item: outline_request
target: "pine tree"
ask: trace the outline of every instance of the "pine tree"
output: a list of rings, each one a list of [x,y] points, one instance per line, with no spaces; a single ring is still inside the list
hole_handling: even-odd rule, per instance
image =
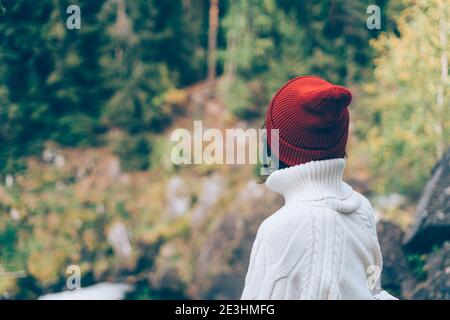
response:
[[[301,41],[303,33],[297,30],[294,17],[286,15],[277,5],[276,0],[243,0],[229,3],[228,11],[222,23],[223,27],[226,31],[227,47],[223,54],[225,62],[224,78],[221,87],[222,96],[226,103],[236,115],[246,118],[251,118],[260,114],[261,104],[266,104],[270,90],[274,90],[280,79],[285,78],[293,74],[299,66],[297,62],[302,55]]]
[[[0,23],[0,41],[2,49],[0,53],[1,104],[0,115],[3,121],[0,131],[1,146],[0,153],[0,167],[4,171],[15,171],[20,163],[17,159],[28,154],[39,152],[46,139],[53,139],[63,144],[72,145],[85,145],[94,143],[100,128],[96,120],[106,95],[103,84],[102,73],[99,63],[99,53],[102,47],[103,29],[96,18],[103,2],[79,1],[82,13],[83,24],[81,30],[67,30],[66,25],[66,11],[69,1],[54,1],[46,0],[38,2],[26,0],[14,1],[2,1],[4,11]]]
[[[296,2],[281,0],[244,0],[230,2],[227,16],[222,23],[227,35],[227,48],[225,52],[225,78],[222,90],[224,98],[238,116],[257,116],[268,102],[270,95],[283,83],[296,75],[313,74],[336,83],[351,84],[369,76],[371,69],[371,49],[369,45],[370,39],[378,35],[378,31],[369,31],[366,26],[366,10],[371,1],[339,1],[327,0],[315,1],[309,0]],[[253,97],[262,95],[265,99],[254,101]],[[380,5],[385,11],[385,0]]]

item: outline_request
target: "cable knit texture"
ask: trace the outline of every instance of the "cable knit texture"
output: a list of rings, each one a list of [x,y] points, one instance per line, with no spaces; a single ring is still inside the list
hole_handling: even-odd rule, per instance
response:
[[[285,199],[285,205],[262,223],[257,233],[253,246],[242,299],[375,299],[380,296],[379,284],[382,265],[382,259],[377,237],[373,210],[368,200],[341,180],[345,166],[345,159],[332,159],[311,162],[279,170],[271,174],[266,183],[267,188],[283,195]],[[382,299],[396,299],[383,291]]]

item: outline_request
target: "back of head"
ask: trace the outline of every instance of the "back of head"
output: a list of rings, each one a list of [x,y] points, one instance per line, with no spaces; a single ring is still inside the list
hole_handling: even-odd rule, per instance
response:
[[[312,76],[302,76],[291,80],[278,90],[272,99],[266,114],[267,144],[278,159],[287,166],[293,166],[316,160],[339,158],[344,157],[348,136],[349,117],[348,106],[353,98],[349,89],[332,84],[320,78]],[[279,141],[271,141],[271,129],[278,129]]]

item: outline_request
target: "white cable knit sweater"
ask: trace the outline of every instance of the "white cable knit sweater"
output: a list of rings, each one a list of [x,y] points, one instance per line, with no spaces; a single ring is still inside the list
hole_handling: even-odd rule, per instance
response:
[[[368,200],[341,180],[345,166],[344,158],[312,162],[276,171],[270,175],[266,183],[268,188],[284,196],[285,205],[262,223],[257,233],[253,246],[242,299],[395,299],[384,291],[380,293],[379,282],[382,264],[382,259],[377,237],[373,210]]]

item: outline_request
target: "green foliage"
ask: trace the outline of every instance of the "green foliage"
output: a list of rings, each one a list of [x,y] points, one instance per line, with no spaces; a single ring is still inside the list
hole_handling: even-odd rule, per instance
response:
[[[373,171],[377,173],[377,191],[381,193],[390,192],[400,192],[413,198],[418,197],[430,173],[431,169],[449,146],[450,138],[450,128],[448,96],[448,83],[442,77],[442,55],[449,52],[448,44],[441,43],[438,36],[440,32],[447,32],[442,27],[441,21],[450,15],[450,9],[439,0],[431,1],[403,2],[409,7],[396,17],[396,23],[401,36],[391,33],[384,34],[372,44],[377,54],[374,81],[363,86],[365,98],[361,102],[361,111],[364,115],[359,123],[360,133],[365,132],[371,156]]]
[[[0,207],[5,213],[14,207],[20,208],[20,220],[14,223],[8,214],[0,215],[0,270],[26,270],[28,276],[23,279],[1,280],[0,293],[7,292],[18,298],[36,298],[43,290],[52,291],[60,290],[65,280],[65,268],[73,262],[82,262],[83,286],[105,278],[113,272],[110,265],[116,265],[111,248],[105,240],[112,217],[120,217],[126,222],[143,213],[136,225],[143,226],[144,233],[149,230],[148,221],[156,218],[163,208],[157,200],[150,216],[148,207],[142,208],[120,198],[119,194],[127,194],[128,188],[120,189],[108,174],[108,167],[101,169],[94,185],[80,183],[81,176],[90,174],[95,157],[83,165],[66,163],[64,169],[55,168],[53,164],[36,168],[36,162],[27,156],[40,154],[48,139],[64,146],[97,146],[107,140],[105,133],[117,128],[123,134],[110,145],[120,159],[122,170],[146,170],[150,168],[153,146],[148,132],[160,132],[169,124],[178,101],[167,94],[170,89],[191,84],[202,79],[205,73],[205,56],[207,19],[205,2],[201,0],[186,2],[179,0],[169,2],[104,0],[54,1],[0,0],[0,176],[11,173],[16,179],[12,188],[0,188]],[[68,30],[65,24],[67,16],[66,11],[69,4],[80,5],[82,22],[80,30]],[[98,190],[89,189],[97,184],[102,179]],[[26,183],[20,184],[21,175],[25,176]],[[159,154],[152,157],[158,160],[163,157]],[[147,181],[139,190],[151,184]],[[47,256],[42,260],[42,251]]]
[[[242,119],[252,119],[261,113],[262,107],[266,105],[274,82],[280,78],[286,79],[295,69],[296,65],[295,60],[290,66],[275,60],[287,60],[287,49],[292,52],[299,48],[300,40],[303,33],[299,30],[292,32],[295,28],[295,20],[287,15],[277,6],[275,1],[244,0],[230,3],[229,11],[223,22],[227,37],[227,48],[223,54],[225,62],[225,77],[220,87],[221,96],[234,114]],[[281,68],[274,68],[275,63]],[[289,43],[289,47],[285,44]]]
[[[406,256],[406,257],[409,267],[413,274],[417,279],[417,280],[422,281],[426,279],[427,277],[427,273],[425,269],[426,262],[427,258],[427,255],[411,254],[410,254]]]
[[[219,88],[226,104],[230,109],[233,114],[242,119],[250,120],[260,115],[260,111],[258,102],[260,101],[263,94],[260,90],[251,90],[252,88],[250,83],[247,83],[240,79],[237,79],[231,83],[222,82]],[[260,89],[257,86],[256,89]]]
[[[55,141],[63,145],[72,146],[92,146],[99,142],[99,134],[103,132],[104,130],[95,119],[85,114],[80,113],[78,114],[72,114],[61,117],[58,122],[58,132],[64,132],[64,135],[56,134],[49,136]]]
[[[159,300],[170,299],[181,300],[189,298],[184,294],[185,287],[177,283],[178,288],[174,289],[175,288],[165,288],[157,290],[153,290],[149,287],[147,282],[143,281],[135,285],[135,290],[127,295],[127,299],[134,300]]]
[[[150,159],[149,157],[152,150],[152,147],[149,141],[145,136],[141,135],[125,135],[117,141],[113,147],[114,153],[120,158],[121,164],[121,168],[126,171],[141,170],[147,170],[150,166]]]
[[[0,115],[2,122],[0,133],[1,147],[1,170],[14,170],[10,163],[23,156],[40,151],[45,140],[52,139],[64,144],[73,145],[86,145],[96,141],[99,124],[97,120],[101,105],[105,100],[105,90],[103,74],[99,64],[99,58],[104,38],[102,23],[95,20],[103,2],[78,1],[83,10],[83,28],[79,30],[68,30],[65,26],[66,9],[69,1],[62,1],[57,4],[53,1],[2,1],[5,11],[0,22],[0,41],[2,48],[0,55],[0,93],[2,104]]]
[[[228,12],[222,23],[226,32],[227,48],[222,54],[225,64],[225,78],[221,88],[221,94],[236,116],[248,119],[261,114],[273,94],[286,80],[299,75],[312,74],[320,76],[337,83],[352,83],[362,79],[370,74],[371,58],[370,39],[376,36],[377,32],[372,32],[365,27],[366,9],[371,1],[347,1],[337,2],[325,0],[319,1],[242,0],[230,2]],[[260,97],[259,102],[251,101],[254,96]],[[380,5],[384,10],[384,1]]]
[[[53,140],[66,146],[82,146],[97,145],[103,142],[102,134],[112,127],[118,127],[132,134],[141,134],[146,131],[160,132],[169,124],[172,117],[172,106],[164,100],[168,90],[179,85],[187,85],[203,78],[205,71],[205,30],[207,21],[205,2],[200,0],[185,3],[180,0],[175,2],[104,0],[98,1],[80,0],[75,3],[67,0],[57,1],[3,0],[1,4],[2,12],[0,23],[0,120],[0,173],[23,171],[23,157],[41,152],[44,141]],[[72,3],[80,6],[82,23],[80,30],[68,30],[65,24],[67,17],[66,8]]]
[[[156,21],[152,19],[142,20],[142,14],[155,15],[153,5],[143,6],[141,2],[133,2],[127,4],[123,1],[119,1],[116,5],[106,8],[104,14],[111,12],[112,19],[109,29],[110,41],[109,45],[111,54],[105,56],[102,62],[109,75],[115,79],[111,84],[114,93],[105,106],[103,112],[104,118],[109,126],[115,126],[126,130],[132,134],[149,130],[153,124],[157,130],[164,127],[165,121],[162,94],[172,86],[167,66],[163,63],[155,61],[154,48],[158,43],[159,39],[155,25]],[[142,12],[137,9],[146,10]]]
[[[0,262],[12,261],[15,254],[15,248],[17,241],[17,232],[15,226],[9,222],[0,230],[0,245],[2,249],[0,253]]]
[[[20,298],[34,298],[44,291],[59,290],[65,281],[65,268],[71,263],[81,263],[84,285],[125,275],[124,266],[112,267],[120,264],[106,239],[111,225],[119,219],[133,231],[133,254],[130,274],[141,272],[138,278],[143,280],[152,268],[159,250],[146,252],[159,239],[179,238],[180,255],[190,251],[190,243],[184,243],[191,231],[188,218],[177,222],[161,215],[167,210],[165,179],[176,170],[168,158],[171,146],[163,132],[186,105],[190,89],[176,90],[205,79],[208,24],[208,0],[145,1],[103,0],[56,1],[0,0],[0,176],[13,173],[15,186],[7,187],[0,183],[0,209],[5,213],[14,208],[20,211],[20,219],[13,221],[9,214],[0,214],[0,270],[26,270],[28,278],[0,282],[0,292],[7,291]],[[219,54],[218,73],[223,75],[219,90],[222,101],[239,118],[251,120],[261,116],[275,90],[288,79],[298,75],[314,74],[340,84],[356,85],[365,97],[358,100],[359,92],[355,89],[355,110],[359,117],[355,131],[359,139],[369,145],[373,171],[377,178],[377,192],[394,191],[416,197],[429,175],[429,171],[449,142],[448,84],[440,78],[441,54],[450,51],[441,45],[438,37],[441,16],[448,20],[448,6],[441,8],[443,0],[376,1],[391,18],[383,20],[383,33],[365,28],[366,10],[371,1],[291,0],[240,0],[236,1],[220,1]],[[96,146],[110,140],[109,148],[72,150],[64,166],[27,157],[41,152],[48,139],[64,146]],[[155,292],[146,281],[139,282],[132,298],[184,298],[186,288],[175,280],[171,287]],[[65,25],[67,5],[76,3],[81,6],[82,26],[81,30],[68,30]],[[425,256],[409,255],[408,261],[418,279],[426,279]],[[199,175],[208,175],[216,167],[200,166],[187,175],[194,189]],[[153,170],[127,175],[127,179],[117,179],[116,158],[110,154],[111,150],[119,157],[122,170]],[[193,258],[186,254],[188,263],[176,266],[187,282],[192,280]],[[192,191],[190,205],[201,205],[202,196]],[[236,169],[237,180],[248,179]],[[443,103],[437,103],[437,96],[442,93]]]

